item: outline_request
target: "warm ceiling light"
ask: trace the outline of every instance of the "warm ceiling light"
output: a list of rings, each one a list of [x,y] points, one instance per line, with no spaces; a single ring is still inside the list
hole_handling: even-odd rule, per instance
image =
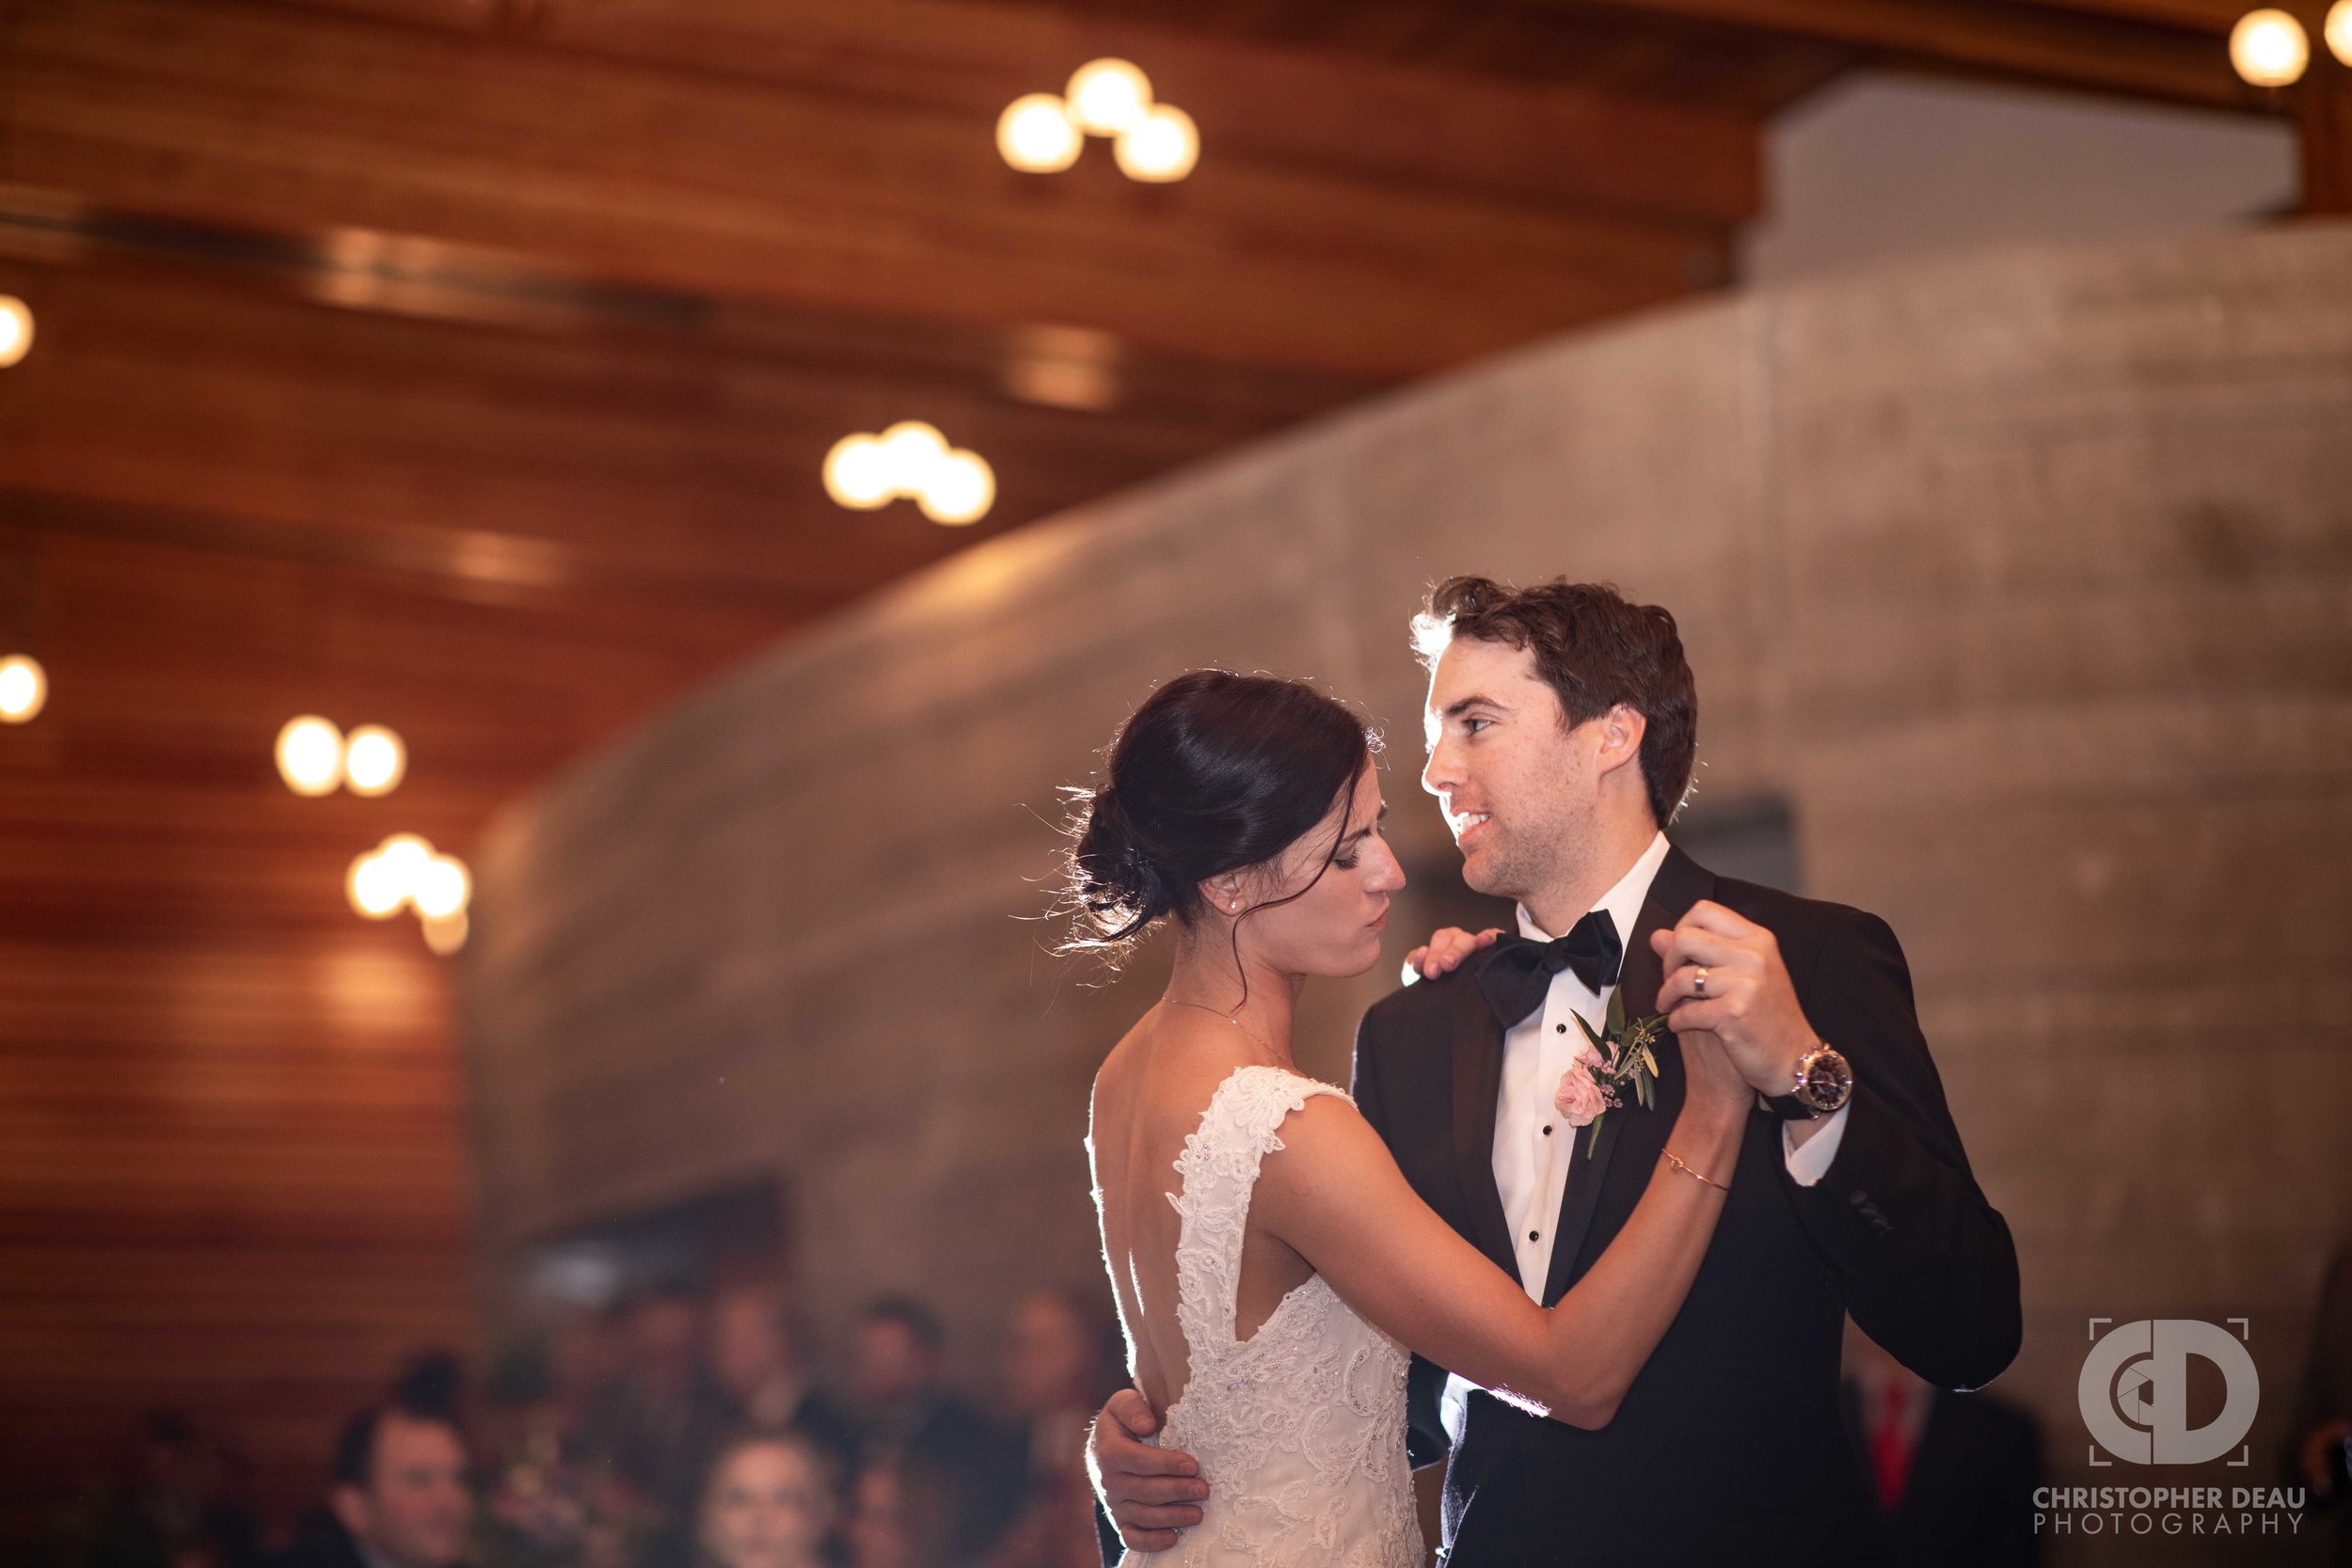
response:
[[[435,857],[435,850],[429,841],[417,834],[398,833],[387,837],[378,847],[376,853],[391,867],[403,900],[413,896],[426,867]]]
[[[2352,0],[2338,0],[2328,12],[2324,23],[2323,35],[2328,49],[2341,63],[2352,67]]]
[[[870,510],[902,498],[914,499],[927,517],[943,524],[959,525],[977,520],[993,506],[996,485],[992,468],[977,453],[962,449],[950,449],[938,428],[920,420],[905,420],[876,436],[853,435],[836,443],[826,460],[826,489],[842,505]]]
[[[1190,173],[1198,161],[1199,140],[1196,125],[1185,112],[1171,104],[1162,103],[1152,106],[1137,122],[1120,134],[1115,144],[1115,156],[1120,170],[1138,182],[1164,182],[1181,180]]]
[[[44,670],[38,660],[27,655],[12,655],[0,661],[0,722],[24,723],[38,715],[45,704],[47,683]]]
[[[1066,94],[1069,118],[1083,131],[1103,135],[1117,135],[1141,121],[1152,103],[1152,89],[1147,77],[1137,67],[1124,60],[1103,57],[1080,67],[1070,79]]]
[[[343,762],[344,780],[355,794],[370,797],[386,795],[398,785],[405,771],[405,747],[399,736],[385,726],[371,724],[353,729],[345,743]]]
[[[0,368],[11,366],[22,360],[29,350],[34,336],[34,325],[30,310],[24,301],[12,295],[0,295]]]
[[[461,910],[455,914],[440,918],[425,917],[421,920],[421,928],[428,948],[437,956],[446,957],[453,955],[462,948],[469,933],[469,917]]]
[[[945,525],[961,526],[976,521],[985,515],[994,499],[995,484],[992,467],[974,451],[959,449],[946,453],[933,467],[926,485],[915,494],[918,507],[930,520]]]
[[[410,895],[421,916],[428,920],[444,920],[462,912],[469,900],[470,879],[466,867],[453,857],[434,854],[421,866],[410,890]]]
[[[886,505],[895,494],[880,441],[868,434],[853,434],[834,444],[825,460],[822,478],[828,494],[839,504],[850,509],[868,510]]]
[[[333,722],[315,716],[301,716],[288,721],[279,732],[276,746],[277,766],[285,784],[297,794],[315,798],[331,793],[342,781],[344,756],[343,737]]]
[[[947,455],[948,448],[943,436],[935,427],[919,420],[903,420],[882,433],[879,445],[883,471],[895,494],[917,495],[929,485],[934,469]]]
[[[2233,65],[2243,79],[2256,87],[2276,87],[2290,85],[2303,76],[2309,61],[2309,42],[2302,25],[2290,13],[2275,8],[2260,8],[2246,13],[2235,24],[2230,37],[2230,53]]]
[[[347,898],[356,911],[371,919],[386,919],[397,911],[407,897],[401,866],[379,849],[357,857],[350,866],[346,880]]]
[[[996,144],[1007,164],[1023,172],[1050,173],[1067,169],[1075,162],[1083,146],[1083,136],[1061,99],[1050,93],[1031,93],[1016,100],[999,117]]]

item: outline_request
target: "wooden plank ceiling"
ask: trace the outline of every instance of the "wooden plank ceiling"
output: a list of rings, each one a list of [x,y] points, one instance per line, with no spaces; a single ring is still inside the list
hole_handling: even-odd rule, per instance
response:
[[[490,814],[574,756],[795,626],[968,543],[1475,355],[1726,282],[1735,231],[1759,210],[1758,124],[1859,59],[1888,58],[2249,107],[2217,56],[2225,8],[2185,0],[1964,5],[1956,0],[1571,0],[998,4],[991,0],[16,0],[0,21],[0,286],[37,312],[35,351],[0,377],[0,642],[40,655],[54,683],[46,713],[0,736],[0,1525],[20,1538],[77,1504],[137,1411],[177,1405],[233,1437],[278,1513],[317,1484],[330,1426],[416,1345],[474,1343],[467,1190],[444,974],[406,920],[370,926],[343,905],[343,867],[389,831],[416,831],[463,856]],[[1015,175],[993,150],[996,112],[1104,53],[1136,58],[1202,128],[1200,172],[1167,188],[1126,182],[1099,146],[1062,176]],[[834,509],[817,482],[830,442],[923,417],[995,465],[1001,499],[974,529]],[[301,711],[392,724],[411,745],[409,781],[385,800],[296,800],[270,768],[276,728]]]

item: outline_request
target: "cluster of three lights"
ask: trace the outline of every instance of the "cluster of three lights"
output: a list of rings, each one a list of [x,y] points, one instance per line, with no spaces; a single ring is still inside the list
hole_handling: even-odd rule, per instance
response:
[[[2266,7],[2246,13],[2233,27],[2229,43],[2232,62],[2238,74],[2252,86],[2281,88],[2303,77],[2311,58],[2310,41],[2302,24],[2289,11]],[[2352,0],[2338,0],[2326,14],[2322,34],[2330,52],[2341,62],[2352,67]]]
[[[437,853],[429,842],[419,835],[403,833],[388,836],[374,849],[354,860],[347,876],[346,893],[354,910],[371,919],[388,919],[405,906],[416,911],[427,944],[437,954],[447,955],[461,947],[467,935],[471,877],[457,858]]]
[[[1131,179],[1148,183],[1183,180],[1193,169],[1199,155],[1199,134],[1190,117],[1173,104],[1154,102],[1150,81],[1138,68],[1124,60],[1105,58],[1088,63],[1072,75],[1065,94],[1031,93],[1014,101],[1000,116],[996,139],[1000,152],[1009,166],[1024,172],[1049,173],[1067,169],[1076,162],[1088,135],[1113,138],[1116,164]]]
[[[841,506],[860,510],[875,510],[900,499],[912,499],[930,520],[953,527],[975,522],[991,508],[996,488],[993,469],[976,451],[950,448],[938,429],[918,420],[898,422],[878,436],[856,433],[836,442],[824,460],[823,478],[828,494]]]

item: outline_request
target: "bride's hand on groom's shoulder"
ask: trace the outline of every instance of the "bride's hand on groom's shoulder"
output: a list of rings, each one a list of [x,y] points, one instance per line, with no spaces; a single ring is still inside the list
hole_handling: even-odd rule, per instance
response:
[[[1454,970],[1471,955],[1490,945],[1502,934],[1500,928],[1489,928],[1477,933],[1449,927],[1434,932],[1427,944],[1413,949],[1405,962],[1405,979],[1407,984],[1422,978],[1433,979]]]
[[[1182,1451],[1159,1448],[1142,1441],[1160,1431],[1160,1418],[1141,1393],[1131,1386],[1115,1392],[1096,1418],[1087,1448],[1087,1465],[1097,1494],[1129,1549],[1147,1553],[1168,1550],[1179,1543],[1178,1530],[1200,1523],[1203,1513],[1198,1505],[1209,1492],[1193,1457]]]

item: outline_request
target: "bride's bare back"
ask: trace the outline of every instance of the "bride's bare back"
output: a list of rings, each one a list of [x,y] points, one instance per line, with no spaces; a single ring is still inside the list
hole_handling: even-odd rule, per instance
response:
[[[1186,1341],[1178,1319],[1176,1253],[1183,1221],[1171,1199],[1179,1187],[1175,1164],[1217,1090],[1235,1069],[1268,1060],[1232,1022],[1208,1011],[1165,1003],[1144,1016],[1108,1056],[1094,1081],[1089,1144],[1104,1253],[1133,1357],[1136,1382],[1156,1409],[1166,1411],[1183,1395],[1190,1374]],[[1295,1250],[1263,1229],[1254,1211],[1246,1227],[1234,1323],[1234,1338],[1246,1341],[1314,1271]]]

